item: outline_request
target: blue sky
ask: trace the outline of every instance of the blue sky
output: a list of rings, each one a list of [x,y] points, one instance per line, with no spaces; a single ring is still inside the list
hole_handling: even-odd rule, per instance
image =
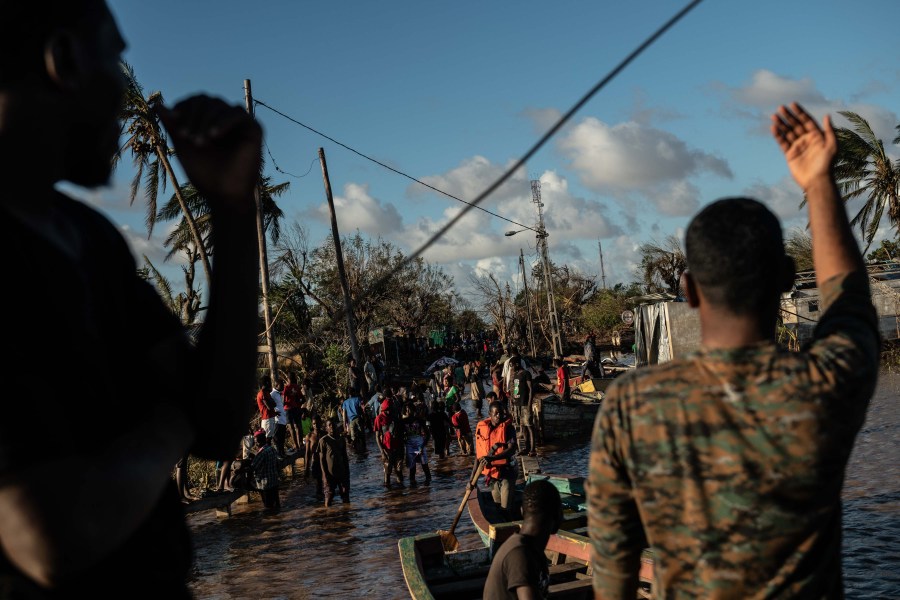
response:
[[[686,3],[658,0],[635,2],[433,2],[179,1],[111,1],[110,5],[130,46],[125,55],[147,92],[160,89],[170,103],[199,91],[243,103],[242,80],[251,78],[255,97],[353,148],[460,198],[473,199],[607,72]],[[540,178],[552,260],[599,276],[598,240],[602,241],[608,282],[633,281],[637,245],[682,233],[692,214],[705,204],[725,195],[749,194],[771,205],[787,228],[806,225],[798,193],[768,132],[768,115],[781,103],[800,100],[817,116],[847,109],[861,113],[889,145],[900,110],[900,4],[896,0],[731,2],[706,0],[588,103],[534,158],[482,206],[516,221],[533,226],[536,216],[528,180]],[[325,149],[342,234],[381,235],[409,252],[465,205],[428,190],[264,109],[257,109],[271,153],[280,168],[303,178],[277,174],[266,156],[274,181],[291,181],[291,191],[279,200],[288,220],[303,223],[314,246],[329,234],[321,172],[314,160],[319,146]],[[471,273],[514,279],[519,247],[535,260],[533,235],[503,236],[511,224],[474,210],[424,256],[449,271],[463,289]],[[128,206],[129,164],[125,161],[109,189],[82,195],[118,223],[136,251],[162,266],[164,225],[147,240],[143,205]],[[174,263],[168,270],[176,284],[181,282]]]

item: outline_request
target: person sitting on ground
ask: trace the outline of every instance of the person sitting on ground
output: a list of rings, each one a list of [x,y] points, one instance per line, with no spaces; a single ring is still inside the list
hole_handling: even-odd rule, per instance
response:
[[[492,560],[482,597],[486,600],[518,600],[546,598],[550,581],[547,557],[544,552],[551,536],[558,531],[563,519],[562,504],[558,490],[546,480],[537,480],[528,484],[524,490],[522,504],[523,522],[519,531],[502,543]]]
[[[626,373],[612,383],[595,422],[589,467],[588,498],[594,586],[597,597],[634,600],[640,559],[646,539],[652,544],[658,586],[655,598],[842,598],[841,533],[841,492],[846,466],[876,384],[879,354],[878,318],[871,299],[868,276],[833,175],[838,143],[828,116],[821,126],[796,103],[773,114],[772,132],[786,158],[790,172],[805,194],[821,313],[813,338],[800,353],[779,349],[774,338],[782,294],[791,290],[795,276],[793,260],[786,254],[779,219],[760,202],[747,198],[726,198],[709,204],[693,218],[686,232],[687,271],[681,282],[689,305],[699,310],[701,347],[694,355]]]
[[[467,456],[471,455],[473,443],[471,430],[467,413],[463,409],[460,403],[456,402],[453,406],[453,414],[451,417],[451,423],[456,433],[458,445],[463,456]]]
[[[329,418],[325,423],[325,435],[320,439],[318,444],[320,457],[321,474],[326,508],[332,505],[334,495],[340,495],[344,503],[350,503],[350,483],[349,460],[347,453],[346,443],[337,431],[337,421]]]
[[[259,492],[265,509],[277,510],[281,507],[279,494],[280,480],[279,457],[277,451],[272,444],[265,431],[259,429],[254,436],[257,447],[257,451],[251,462],[252,470],[256,488]]]
[[[485,481],[485,485],[491,489],[493,501],[505,512],[508,521],[515,520],[519,512],[516,504],[515,485],[518,473],[515,458],[518,448],[515,428],[506,414],[502,403],[496,399],[489,404],[488,417],[478,423],[476,430],[476,459],[487,461],[482,471]]]

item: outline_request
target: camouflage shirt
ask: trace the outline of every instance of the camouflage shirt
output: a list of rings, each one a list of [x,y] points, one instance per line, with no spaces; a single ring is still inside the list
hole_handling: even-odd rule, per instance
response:
[[[770,342],[732,350],[703,349],[689,357],[622,375],[611,387],[595,423],[589,471],[589,531],[593,545],[594,588],[600,598],[634,600],[641,549],[650,545],[655,558],[656,598],[842,598],[841,555],[841,491],[846,463],[876,383],[879,342],[876,317],[864,272],[831,278],[820,290],[823,314],[810,345],[799,353],[783,352]]]

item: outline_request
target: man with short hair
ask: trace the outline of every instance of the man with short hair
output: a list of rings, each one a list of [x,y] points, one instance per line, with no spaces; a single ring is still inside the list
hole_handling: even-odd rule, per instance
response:
[[[358,396],[353,394],[352,390],[348,390],[349,397],[341,404],[341,410],[343,417],[343,425],[345,433],[349,438],[355,451],[360,452],[365,451],[365,433],[362,426],[363,408],[362,402]]]
[[[516,520],[518,511],[516,503],[515,486],[518,472],[515,458],[518,447],[515,428],[506,414],[502,403],[494,399],[489,406],[488,417],[477,424],[476,431],[476,458],[486,462],[482,471],[486,484],[491,490],[493,500],[507,514],[508,520]]]
[[[376,443],[381,453],[384,472],[384,485],[390,488],[390,474],[395,473],[400,487],[404,484],[403,469],[405,457],[405,442],[403,438],[403,428],[399,418],[394,417],[390,399],[386,399],[381,402],[380,409],[374,421],[374,428]]]
[[[261,375],[259,381],[259,388],[256,398],[257,407],[260,415],[260,424],[269,439],[274,439],[275,435],[278,418],[276,401],[272,394],[273,391],[271,377],[268,375]]]
[[[510,393],[510,401],[511,409],[516,410],[518,415],[518,424],[522,428],[525,446],[519,454],[536,456],[535,443],[535,437],[533,425],[533,402],[534,398],[532,376],[528,369],[519,367],[513,375]]]
[[[537,480],[528,484],[524,490],[522,506],[523,520],[520,530],[501,544],[492,561],[483,594],[484,600],[522,600],[546,598],[548,593],[550,578],[547,558],[544,552],[551,536],[559,530],[563,517],[561,498],[557,489],[546,480]]]
[[[636,592],[641,551],[648,542],[654,553],[658,587],[654,597],[737,598],[842,598],[841,555],[841,489],[847,462],[877,380],[879,334],[865,269],[831,171],[838,144],[828,116],[821,127],[796,103],[773,114],[772,133],[785,155],[789,169],[806,196],[822,313],[810,345],[798,353],[782,351],[774,343],[780,295],[793,287],[794,263],[785,253],[778,218],[757,200],[730,197],[707,206],[691,221],[686,234],[687,271],[683,283],[688,303],[699,310],[702,346],[695,355],[622,375],[611,385],[595,424],[589,472],[589,524],[593,547],[594,590],[598,598],[633,600]]]
[[[503,389],[509,401],[509,405],[508,409],[513,419],[514,423],[518,424],[519,418],[518,410],[516,410],[512,395],[513,379],[516,373],[522,369],[527,369],[527,365],[520,355],[518,347],[514,345],[509,347],[510,356],[503,364],[503,368],[501,374]]]
[[[44,290],[28,295],[28,311],[39,319],[8,317],[3,324],[3,356],[40,356],[49,340],[67,349],[66,359],[55,365],[54,375],[67,384],[65,395],[45,395],[38,401],[5,401],[0,410],[0,596],[39,598],[112,597],[136,588],[143,597],[186,598],[191,555],[190,541],[171,468],[185,453],[211,460],[231,458],[249,419],[256,361],[258,250],[253,192],[259,179],[261,128],[243,109],[202,95],[169,107],[154,106],[186,177],[207,202],[216,255],[204,323],[195,345],[153,287],[138,275],[137,264],[118,228],[94,209],[59,192],[55,185],[64,181],[90,188],[108,184],[112,157],[118,147],[125,80],[119,64],[126,44],[103,0],[0,1],[0,233],[6,280],[22,290]],[[105,432],[104,444],[85,446],[79,438],[97,427],[96,414],[71,398],[90,398],[97,406],[114,407],[117,425]],[[40,381],[47,376],[42,360],[2,361],[1,380]],[[41,434],[52,444],[35,444],[31,424],[38,406],[55,417],[41,424]],[[129,402],[120,401],[124,389],[129,390]]]

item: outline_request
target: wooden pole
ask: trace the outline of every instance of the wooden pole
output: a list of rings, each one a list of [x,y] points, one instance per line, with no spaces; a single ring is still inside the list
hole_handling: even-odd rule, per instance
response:
[[[520,265],[522,273],[524,291],[525,295],[529,337],[532,357],[536,357],[536,350],[534,338],[533,323],[532,318],[530,298],[527,283],[527,276],[525,268],[523,251],[520,247]]]
[[[319,148],[318,153],[323,175],[326,196],[330,213],[332,233],[335,247],[337,267],[343,293],[345,314],[352,355],[358,366],[361,364],[356,333],[356,326],[349,286],[347,281],[335,209],[326,160],[323,148]]]
[[[254,190],[254,196],[256,207],[256,216],[261,280],[262,302],[268,351],[268,357],[270,376],[274,385],[276,379],[277,359],[277,354],[272,325],[271,311],[269,301],[269,277],[264,219],[263,215],[259,182]],[[251,83],[249,79],[244,79],[245,104],[247,112],[253,117],[254,111],[252,98]]]

